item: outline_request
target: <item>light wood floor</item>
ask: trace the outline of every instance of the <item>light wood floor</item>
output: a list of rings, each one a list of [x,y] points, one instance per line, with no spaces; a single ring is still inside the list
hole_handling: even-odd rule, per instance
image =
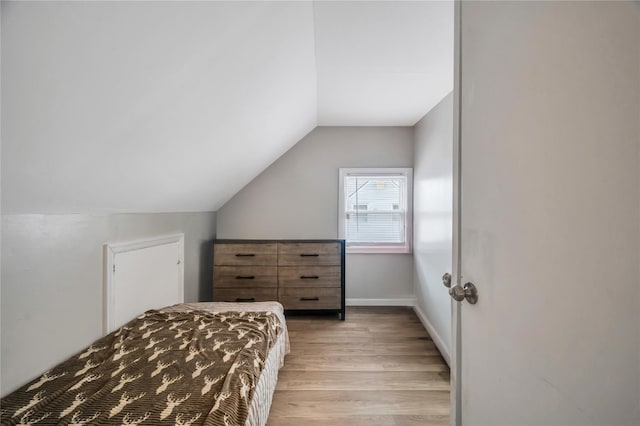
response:
[[[397,307],[352,307],[347,309],[346,321],[340,321],[335,317],[305,317],[287,316],[287,322],[290,334],[291,350],[280,372],[267,426],[364,425],[449,425],[450,399],[449,369],[419,320],[411,308]]]

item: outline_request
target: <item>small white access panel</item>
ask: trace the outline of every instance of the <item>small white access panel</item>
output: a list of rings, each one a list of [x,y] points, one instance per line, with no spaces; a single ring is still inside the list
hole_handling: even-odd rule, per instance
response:
[[[105,333],[111,332],[147,310],[184,302],[183,278],[184,234],[145,240],[105,245],[106,284],[105,289]]]

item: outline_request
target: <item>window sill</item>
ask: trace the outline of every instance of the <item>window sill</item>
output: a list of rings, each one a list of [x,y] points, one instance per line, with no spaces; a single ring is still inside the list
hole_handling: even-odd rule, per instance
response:
[[[373,246],[369,247],[361,246],[352,247],[346,246],[346,254],[412,254],[411,248],[407,247],[393,247]]]

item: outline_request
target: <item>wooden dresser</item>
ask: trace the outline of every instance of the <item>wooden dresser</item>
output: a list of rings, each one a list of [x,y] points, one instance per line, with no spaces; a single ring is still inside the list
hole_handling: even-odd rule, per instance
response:
[[[343,321],[345,317],[345,247],[344,240],[215,240],[214,244],[213,273],[213,301],[247,302],[276,300],[283,304],[285,310],[328,310],[338,312]]]

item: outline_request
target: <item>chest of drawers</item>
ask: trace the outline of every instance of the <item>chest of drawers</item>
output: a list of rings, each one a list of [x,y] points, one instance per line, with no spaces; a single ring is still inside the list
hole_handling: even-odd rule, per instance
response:
[[[345,316],[345,251],[344,240],[216,240],[214,244],[213,301],[249,302],[256,301],[276,300],[283,304],[285,310],[326,310],[338,312],[343,320]]]

